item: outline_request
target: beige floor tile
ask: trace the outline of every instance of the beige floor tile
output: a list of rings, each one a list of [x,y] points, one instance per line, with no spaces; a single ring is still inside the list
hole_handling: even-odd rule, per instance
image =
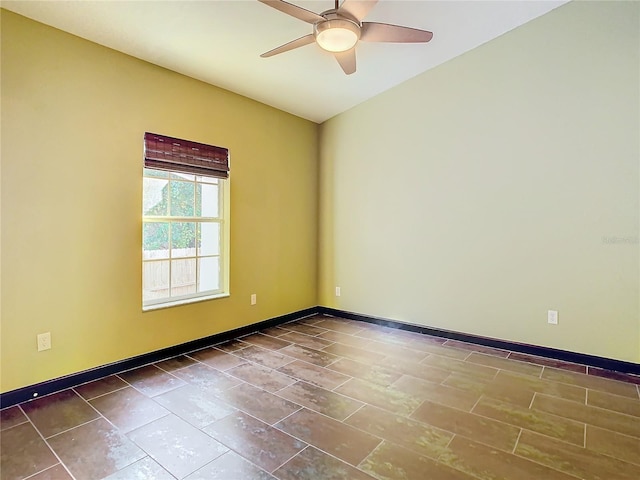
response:
[[[312,336],[297,332],[289,332],[278,338],[301,345],[307,347],[319,350],[333,343],[332,341],[317,337],[318,336]]]
[[[153,479],[356,480],[619,480],[640,479],[640,387],[637,376],[475,345],[359,321],[316,315],[192,352],[0,410],[1,480],[81,480],[106,477],[115,480]]]
[[[350,379],[350,377],[334,371],[328,367],[322,367],[299,360],[293,362],[278,369],[278,371],[293,378],[324,388],[328,390],[332,390]]]
[[[360,464],[361,469],[382,480],[473,480],[468,475],[409,450],[385,441],[385,442]]]
[[[536,410],[532,410],[515,405],[499,400],[483,396],[471,412],[506,423],[553,437],[580,446],[584,446],[585,424]]]
[[[412,342],[412,347],[420,350],[426,353],[437,355],[448,358],[459,360],[463,360],[467,358],[471,353],[470,351],[466,350],[459,349],[452,347],[443,346],[439,344],[426,342],[418,345]]]
[[[322,349],[324,352],[362,362],[368,363],[379,362],[387,355],[381,353],[377,353],[372,351],[337,343],[335,343]]]
[[[293,331],[313,336],[316,336],[324,333],[328,331],[327,329],[316,327],[317,323],[313,325],[307,323],[301,322],[293,322],[282,325],[281,327],[290,331]]]
[[[540,393],[581,403],[585,403],[586,395],[586,389],[583,387],[566,384],[549,380],[536,378],[526,375],[522,375],[500,370],[491,384],[497,386],[504,386],[519,389],[525,391]]]
[[[279,480],[341,480],[345,479],[352,480],[374,480],[372,477],[348,464],[313,447],[309,446],[291,459],[274,472]]]
[[[403,375],[384,366],[372,365],[345,358],[342,358],[326,367],[327,368],[351,377],[357,378],[381,385],[388,386]]]
[[[362,324],[359,322],[354,322],[344,321],[340,319],[326,319],[315,324],[316,327],[331,330],[338,331],[343,333],[352,334],[356,334],[363,330]]]
[[[294,344],[282,349],[280,352],[296,359],[300,360],[320,366],[325,367],[331,364],[340,358],[340,357],[324,351],[310,348],[298,344]]]
[[[126,437],[102,417],[61,433],[48,440],[49,445],[63,464],[67,467],[75,479],[84,479],[103,478],[145,457],[145,452]]]
[[[284,329],[286,328],[276,327],[272,327],[265,329],[261,330],[259,333],[273,337],[280,337],[289,333],[291,333],[291,331]],[[286,340],[289,341],[291,340]]]
[[[478,378],[493,379],[499,371],[495,368],[474,364],[456,359],[444,357],[436,354],[437,355],[431,355],[420,363],[430,366],[436,367],[453,372],[461,373],[477,377]]]
[[[253,480],[277,480],[273,476],[250,462],[235,452],[229,451],[187,477],[184,480]],[[142,476],[138,477],[130,477],[122,478],[122,480],[162,480],[153,476]]]
[[[509,359],[501,358],[494,356],[476,352],[474,352],[465,360],[468,362],[492,367],[517,373],[539,377],[542,372],[543,367],[527,363]]]
[[[7,408],[0,411],[0,430],[5,430],[28,421],[27,417],[23,413],[19,406],[13,406],[8,408]]]
[[[638,398],[638,392],[636,385],[594,376],[546,367],[544,367],[542,378],[546,379],[578,386],[636,399]]]
[[[66,469],[61,465],[63,464],[58,464],[35,475],[28,478],[28,480],[73,480]],[[157,480],[165,480],[164,478],[158,477]],[[107,477],[107,480],[111,480],[111,477]],[[120,480],[119,478],[114,480]],[[174,480],[170,478],[169,480]]]
[[[447,450],[437,461],[467,473],[476,479],[485,480],[576,480],[576,477],[571,476],[521,457],[495,449],[460,436],[455,436]]]
[[[633,464],[640,465],[640,440],[634,437],[628,436],[611,431],[587,425],[586,438],[586,448]]]
[[[485,346],[454,340],[447,340],[442,346],[457,348],[458,349],[473,351],[486,354],[504,358],[508,357],[510,353],[509,351]]]
[[[281,338],[273,337],[259,333],[255,333],[241,338],[242,341],[256,345],[266,349],[273,350],[278,350],[291,344],[292,343],[282,340]]]
[[[247,361],[255,363],[274,369],[281,367],[294,361],[294,359],[279,352],[262,348],[255,345],[235,351],[233,354]]]
[[[221,419],[205,428],[204,432],[232,450],[241,455],[269,473],[273,471],[306,447],[305,443],[242,412],[239,412]]]
[[[398,345],[403,345],[407,343],[406,337],[395,334],[394,330],[386,327],[376,326],[373,328],[366,328],[355,334],[355,336],[368,341],[375,341]]]
[[[442,453],[452,438],[453,434],[400,415],[394,414],[378,408],[367,405],[355,413],[346,420],[348,424],[370,433],[378,437],[427,457],[435,459]]]
[[[526,408],[530,406],[532,400],[534,395],[534,391],[506,383],[501,383],[481,377],[480,378],[465,374],[454,372],[443,383],[443,385],[466,391],[472,392],[478,396],[483,395]]]
[[[537,394],[532,405],[532,409],[544,411],[549,413],[620,433],[640,438],[640,418],[622,414],[608,410],[603,409],[544,395]]]
[[[219,392],[216,396],[223,404],[225,403],[249,414],[269,424],[273,424],[288,416],[301,408],[301,406],[247,383],[243,383],[235,387],[225,391]]]
[[[371,341],[371,343],[364,347],[364,349],[388,356],[410,361],[419,362],[428,356],[427,352],[409,348],[405,345],[399,345],[375,341]]]
[[[470,391],[457,389],[452,387],[422,380],[404,374],[402,377],[392,384],[392,388],[399,390],[417,397],[423,400],[427,400],[456,408],[461,410],[470,411],[479,399],[481,394]]]
[[[363,406],[363,403],[352,398],[303,382],[297,382],[297,383],[278,392],[278,395],[290,401],[341,421],[343,420]]]
[[[0,479],[23,479],[40,471],[48,468],[58,463],[58,459],[54,455],[49,447],[38,433],[32,424],[27,422],[2,431],[0,435]]]
[[[591,450],[576,446],[532,432],[524,430],[520,438],[515,453],[519,455],[555,469],[586,480],[614,479],[619,480],[637,480],[640,476],[640,466],[620,461],[608,456],[599,454]]]
[[[250,346],[251,344],[242,341],[238,339],[232,339],[215,345],[216,348],[225,352],[230,353],[234,352],[243,348]]]
[[[414,395],[406,393],[392,387],[386,387],[359,379],[353,379],[334,390],[337,392],[347,396],[370,404],[401,415],[408,415],[416,409],[421,404],[421,399]]]
[[[330,330],[318,335],[318,338],[328,341],[335,342],[359,348],[364,348],[371,343],[370,339],[363,338],[360,336],[356,336],[340,332]]]
[[[233,368],[227,371],[228,374],[253,385],[270,392],[275,392],[296,382],[296,380],[272,369],[259,365],[250,363],[246,363]]]
[[[226,370],[238,366],[247,362],[236,356],[218,349],[209,347],[209,348],[202,349],[188,354],[188,356],[219,370]]]
[[[392,357],[386,357],[380,364],[381,366],[406,375],[436,383],[440,383],[446,379],[451,373],[450,371],[436,367],[428,366],[423,363]]]
[[[307,409],[302,409],[278,423],[275,427],[352,465],[356,466],[379,445],[381,439],[346,424]]]
[[[464,436],[468,438],[494,447],[507,452],[512,452],[520,433],[520,428],[472,413],[468,413],[432,402],[426,401],[410,416],[414,419],[452,433]]]
[[[161,406],[155,401],[140,393],[132,387],[128,387],[93,399],[89,403],[114,425],[125,433],[140,427],[169,414],[170,412]]]
[[[633,416],[640,417],[640,398],[638,400],[611,394],[595,390],[589,390],[587,394],[587,404],[593,406],[622,413]]]

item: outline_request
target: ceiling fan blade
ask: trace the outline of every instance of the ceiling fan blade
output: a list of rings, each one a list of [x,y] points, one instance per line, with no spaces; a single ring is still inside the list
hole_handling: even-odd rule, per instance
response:
[[[310,34],[287,43],[260,55],[263,58],[271,57],[272,56],[289,51],[293,49],[301,47],[315,42],[314,34]]]
[[[315,13],[298,6],[286,2],[281,0],[258,0],[262,3],[291,16],[311,24],[314,24],[325,19]]]
[[[430,41],[433,37],[433,33],[428,31],[402,26],[372,22],[363,22],[361,30],[361,36],[359,40],[371,42],[387,42],[410,43],[421,43]]]
[[[378,2],[378,0],[344,0],[343,4],[339,8],[337,12],[341,14],[346,13],[351,16],[355,18],[358,22],[362,22],[362,21]]]
[[[336,59],[342,68],[344,72],[348,75],[353,74],[356,70],[356,57],[355,48],[351,48],[351,49],[344,52],[340,52],[334,53]]]

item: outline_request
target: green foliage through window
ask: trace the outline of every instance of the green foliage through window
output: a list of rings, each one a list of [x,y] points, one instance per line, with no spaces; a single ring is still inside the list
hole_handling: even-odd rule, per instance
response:
[[[162,200],[146,212],[146,217],[165,216],[170,204],[170,215],[182,217],[201,216],[201,204],[195,200],[201,197],[202,184],[182,181],[171,180],[163,187]],[[167,222],[145,223],[144,244],[144,250],[157,250],[169,248],[169,240],[171,236],[171,248],[196,248],[197,233],[194,222],[176,222],[171,224]],[[168,201],[167,189],[171,193],[169,206]]]

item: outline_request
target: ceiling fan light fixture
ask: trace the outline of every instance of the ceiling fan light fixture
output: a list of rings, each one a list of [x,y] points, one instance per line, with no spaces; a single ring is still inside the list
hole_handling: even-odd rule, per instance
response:
[[[325,50],[336,53],[346,51],[354,47],[360,37],[360,26],[356,23],[347,19],[333,19],[315,24],[314,29],[314,33],[317,44]]]

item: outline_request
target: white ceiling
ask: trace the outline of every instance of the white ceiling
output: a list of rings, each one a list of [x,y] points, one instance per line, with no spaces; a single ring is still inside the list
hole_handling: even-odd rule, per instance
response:
[[[357,72],[347,77],[333,57],[313,44],[266,59],[258,57],[265,51],[312,32],[312,26],[253,0],[209,0],[65,1],[1,0],[2,7],[38,21],[163,67],[243,95],[307,119],[320,123],[384,91],[507,32],[563,4],[566,0],[484,1],[381,0],[364,20],[403,25],[433,31],[433,40],[425,44],[389,44],[360,42],[357,47]],[[318,13],[333,8],[333,0],[290,0],[295,4]]]

